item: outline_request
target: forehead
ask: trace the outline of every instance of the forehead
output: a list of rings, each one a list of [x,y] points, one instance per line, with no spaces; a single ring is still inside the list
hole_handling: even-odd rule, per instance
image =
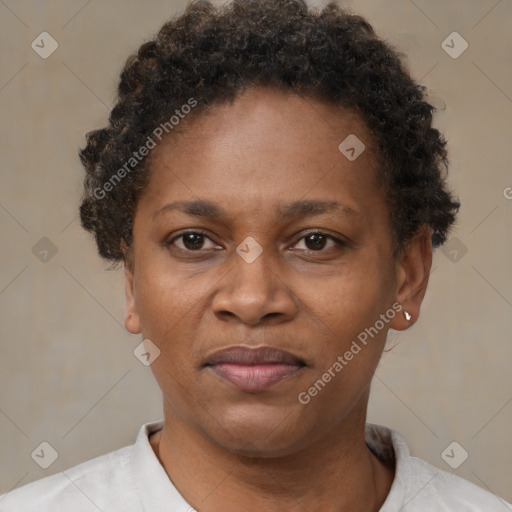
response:
[[[338,143],[351,133],[364,141],[369,154],[374,151],[372,138],[360,116],[353,110],[315,98],[277,89],[270,86],[260,86],[247,89],[230,102],[212,103],[204,110],[198,109],[182,121],[174,138],[172,131],[165,142],[153,151],[156,156],[173,146],[182,148],[188,144],[205,144],[204,149],[209,148],[208,144],[213,144],[217,147],[231,147],[235,141],[240,150],[256,142],[264,143],[268,151],[292,147],[296,153],[299,141],[309,141],[306,148],[309,153],[316,148],[324,152],[328,144],[333,152],[337,149]],[[280,135],[276,139],[276,131]]]
[[[215,200],[224,204],[225,208],[237,206],[246,209],[263,207],[267,200],[272,205],[283,202],[283,197],[298,199],[321,195],[323,199],[341,202],[356,211],[358,198],[376,192],[374,144],[364,123],[355,112],[308,97],[304,97],[266,87],[252,88],[239,95],[233,102],[216,105],[206,112],[184,120],[180,133],[172,133],[153,150],[149,166],[150,180],[142,200],[157,203],[185,198]],[[365,150],[352,162],[338,147],[346,140],[359,141]]]

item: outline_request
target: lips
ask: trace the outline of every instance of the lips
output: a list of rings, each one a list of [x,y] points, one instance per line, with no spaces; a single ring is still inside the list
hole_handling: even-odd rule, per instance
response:
[[[245,365],[283,364],[298,365],[302,365],[306,364],[301,359],[286,351],[271,347],[264,347],[252,348],[240,346],[234,346],[214,352],[206,361],[206,365],[214,365],[223,363]]]
[[[208,368],[218,376],[242,390],[251,392],[262,391],[279,382],[298,373],[306,366],[303,360],[289,352],[272,347],[264,347],[252,348],[240,346],[233,346],[215,352],[208,357],[204,366]]]

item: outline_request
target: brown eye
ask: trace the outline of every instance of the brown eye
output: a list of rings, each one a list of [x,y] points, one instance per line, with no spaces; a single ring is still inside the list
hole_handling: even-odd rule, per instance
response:
[[[191,250],[195,250],[199,249],[203,246],[204,242],[204,235],[196,233],[188,233],[182,236],[183,244],[187,249]]]
[[[324,248],[327,242],[328,236],[318,233],[314,233],[304,237],[306,244],[307,248],[311,250],[320,250]]]
[[[181,234],[169,242],[168,245],[173,245],[182,250],[187,251],[193,251],[197,252],[203,249],[212,249],[216,247],[216,243],[215,245],[206,234],[200,232],[194,231],[190,231]],[[211,245],[205,247],[208,242]]]
[[[295,244],[294,248],[313,252],[327,252],[323,249],[331,249],[337,246],[341,246],[345,245],[342,241],[326,233],[320,232],[310,232],[304,236]],[[303,244],[302,248],[299,244]]]

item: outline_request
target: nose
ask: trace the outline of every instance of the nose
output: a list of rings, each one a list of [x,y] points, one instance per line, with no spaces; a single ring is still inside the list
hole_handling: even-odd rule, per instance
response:
[[[217,317],[225,321],[235,320],[253,326],[263,323],[277,323],[288,321],[295,316],[297,309],[291,289],[278,275],[278,270],[269,257],[264,252],[252,263],[245,262],[237,253],[233,255],[233,266],[221,282],[221,286],[215,295],[212,304],[213,311]]]

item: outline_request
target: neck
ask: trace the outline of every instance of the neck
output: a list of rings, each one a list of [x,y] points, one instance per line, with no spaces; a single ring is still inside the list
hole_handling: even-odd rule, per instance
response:
[[[374,456],[366,445],[364,434],[365,413],[350,422],[337,426],[320,440],[292,454],[279,457],[258,457],[242,455],[228,451],[216,444],[203,433],[187,425],[171,413],[166,413],[163,429],[151,437],[150,441],[157,456],[175,486],[187,502],[202,512],[238,512],[242,510],[254,510],[302,512],[306,510],[322,510],[378,512],[386,498],[394,477],[394,467],[387,466]]]

